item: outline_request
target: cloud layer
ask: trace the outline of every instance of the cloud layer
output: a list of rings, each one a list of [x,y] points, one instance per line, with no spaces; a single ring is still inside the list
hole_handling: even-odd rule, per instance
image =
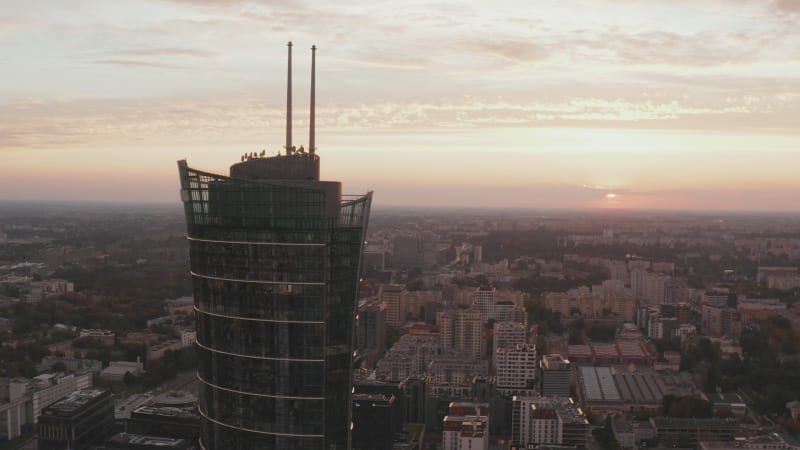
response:
[[[112,7],[100,0],[77,0],[68,6],[40,0],[32,0],[23,7],[11,4],[0,16],[0,163],[0,176],[27,168],[28,160],[13,161],[14,152],[68,153],[88,168],[104,148],[145,146],[181,148],[215,145],[280,145],[284,114],[286,40],[295,41],[295,133],[305,133],[310,44],[318,45],[318,125],[322,136],[331,136],[331,147],[363,146],[367,136],[376,147],[395,147],[409,136],[448,152],[474,147],[475,140],[535,153],[557,148],[577,154],[620,151],[680,155],[685,166],[723,149],[796,155],[800,112],[799,1],[705,0],[694,2],[571,1],[534,3],[499,0],[490,8],[478,1],[301,2],[232,0],[151,0]],[[627,180],[612,187],[622,193],[650,192],[633,174],[652,170],[642,158],[635,167],[621,162],[585,172],[575,185],[602,185],[608,180]],[[746,179],[755,192],[768,183],[781,162],[763,161],[729,177]],[[370,181],[342,164],[336,178]],[[675,173],[675,187],[694,181]],[[723,189],[719,179],[704,190]],[[394,203],[414,203],[398,196]],[[154,155],[151,165],[164,163]],[[575,195],[570,202],[586,204]],[[392,177],[385,173],[374,184]],[[780,189],[800,189],[798,183]]]

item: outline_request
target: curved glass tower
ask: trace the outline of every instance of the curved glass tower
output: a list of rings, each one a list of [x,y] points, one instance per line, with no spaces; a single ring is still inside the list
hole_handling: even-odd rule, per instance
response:
[[[200,358],[197,375],[201,385],[199,410],[202,417],[201,447],[210,450],[281,449],[347,449],[349,442],[352,351],[361,255],[372,195],[342,199],[340,183],[319,181],[319,159],[316,154],[287,151],[287,155],[264,158],[249,157],[231,167],[229,177],[191,169],[184,160],[178,162],[190,253]]]

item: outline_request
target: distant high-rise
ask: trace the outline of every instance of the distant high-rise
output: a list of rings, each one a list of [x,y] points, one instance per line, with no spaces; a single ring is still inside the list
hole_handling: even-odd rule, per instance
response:
[[[491,319],[495,318],[496,289],[488,286],[483,286],[476,289],[475,293],[474,308],[479,312],[484,323]]]
[[[381,287],[380,300],[387,305],[386,316],[386,324],[393,327],[400,327],[405,323],[407,311],[406,306],[403,302],[404,298],[402,295],[404,291],[404,287],[401,285],[385,285]]]
[[[470,357],[476,360],[483,358],[484,354],[484,341],[482,338],[482,322],[480,314],[476,311],[459,309],[442,312],[437,316],[437,323],[441,328],[441,348],[446,353],[455,353]]]
[[[524,344],[528,341],[526,336],[527,328],[525,324],[515,322],[504,321],[500,322],[495,322],[493,328],[493,358],[495,358],[499,349],[513,347],[519,344]],[[496,367],[496,361],[493,360],[493,366]]]
[[[197,376],[200,382],[201,446],[208,450],[283,449],[345,449],[349,446],[351,383],[354,331],[360,263],[372,195],[342,198],[340,182],[321,181],[312,125],[309,149],[295,149],[291,140],[291,46],[290,42],[286,149],[283,155],[248,154],[230,168],[229,177],[192,169],[182,160],[178,164],[187,225],[197,324],[197,343],[200,359]],[[314,78],[312,61],[312,124]]]
[[[365,352],[368,362],[368,367],[372,368],[375,361],[383,355],[386,349],[386,304],[378,302],[371,302],[359,306],[357,317],[357,348]]]
[[[542,374],[541,391],[543,397],[570,397],[570,392],[571,366],[570,361],[564,358],[559,354],[551,354],[543,356],[541,363]]]
[[[508,396],[521,395],[535,395],[536,391],[535,382],[537,377],[536,348],[534,344],[518,344],[513,347],[506,347],[498,349],[494,356],[497,368],[496,373],[496,383],[498,391]]]

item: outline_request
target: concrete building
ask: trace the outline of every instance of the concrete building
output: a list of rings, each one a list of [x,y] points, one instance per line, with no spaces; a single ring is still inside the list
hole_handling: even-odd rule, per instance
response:
[[[560,445],[584,447],[589,437],[589,423],[583,411],[569,398],[513,397],[512,402],[512,442],[519,446]]]
[[[729,293],[727,292],[718,292],[714,291],[712,292],[704,292],[701,298],[701,304],[716,307],[723,307],[727,305],[728,301]]]
[[[115,344],[116,337],[115,333],[109,330],[97,329],[82,329],[79,333],[79,338],[90,338],[103,343],[104,345],[111,346]]]
[[[423,374],[427,371],[430,361],[440,353],[440,338],[437,334],[421,335],[415,335],[405,334],[399,340],[378,362],[376,366],[376,375],[379,380],[386,380],[401,381],[412,375]]]
[[[404,313],[406,317],[410,317],[415,320],[419,320],[423,318],[423,309],[425,305],[436,304],[441,304],[442,300],[442,295],[441,291],[433,290],[424,290],[412,291],[404,290],[401,295],[401,304],[405,308]]]
[[[623,363],[646,364],[650,365],[656,362],[658,354],[654,346],[646,340],[642,339],[617,339],[612,343],[594,343],[570,345],[566,345],[566,357],[574,363],[589,364],[619,364]]]
[[[432,232],[427,231],[420,233],[410,233],[400,234],[394,237],[393,246],[392,262],[394,267],[401,268],[415,268],[428,269],[436,266],[438,259],[438,236]]]
[[[645,278],[644,292],[643,299],[646,303],[657,305],[665,302],[667,290],[667,287],[671,279],[669,276],[662,275],[658,274],[648,273]]]
[[[630,284],[633,291],[635,297],[640,300],[644,299],[645,293],[645,280],[647,276],[647,271],[641,268],[631,269],[630,276]]]
[[[494,356],[496,363],[496,384],[498,392],[510,397],[516,395],[532,396],[536,392],[537,368],[537,356],[535,344],[517,344],[516,346],[500,348]]]
[[[624,261],[608,261],[606,266],[608,271],[609,280],[618,281],[624,284],[629,283],[629,277],[627,265]]]
[[[443,355],[434,357],[430,363],[427,371],[430,385],[448,385],[461,384],[466,385],[476,376],[484,376],[488,374],[488,361],[484,359],[472,359],[463,355],[454,354],[450,355]]]
[[[480,313],[483,323],[486,323],[490,319],[494,319],[495,315],[496,289],[492,287],[483,286],[476,289],[474,302],[473,304],[473,308]]]
[[[525,344],[527,341],[527,328],[525,324],[516,322],[505,321],[501,322],[495,322],[493,328],[493,355],[497,354],[498,349],[505,348],[514,347],[519,344]],[[496,363],[493,363],[496,368]]]
[[[786,303],[777,299],[754,299],[740,298],[736,308],[742,322],[745,323],[756,320],[764,320],[772,315],[776,315],[788,309]]]
[[[193,346],[196,342],[197,332],[194,330],[181,330],[181,348],[185,348]]]
[[[126,433],[117,433],[110,438],[101,446],[94,446],[92,450],[191,450],[196,448],[189,439],[181,439]]]
[[[542,356],[541,367],[542,372],[541,381],[541,395],[544,397],[570,397],[570,385],[572,374],[572,370],[570,361],[559,354],[551,354]]]
[[[186,296],[175,299],[166,300],[164,303],[164,308],[166,312],[170,315],[183,314],[190,314],[194,312],[194,298],[190,296]]]
[[[190,393],[179,391],[169,391],[153,398],[144,404],[134,408],[127,423],[127,431],[138,434],[163,437],[186,439],[192,442],[196,442],[200,436],[200,415],[198,411],[198,399]]]
[[[45,373],[31,379],[18,378],[12,379],[0,384],[0,435],[10,440],[19,436],[27,429],[31,429],[38,420],[42,410],[56,401],[69,395],[75,391],[91,387],[92,383],[92,372],[79,373],[81,374],[65,373]]]
[[[125,373],[129,372],[133,375],[138,377],[142,375],[144,371],[143,364],[139,361],[134,362],[128,361],[112,361],[105,369],[101,371],[99,377],[111,381],[120,382],[124,380]]]
[[[690,323],[692,316],[692,307],[687,303],[675,303],[673,304],[663,304],[659,305],[659,309],[660,317],[667,318],[674,318],[681,324]]]
[[[440,327],[441,343],[441,348],[444,353],[457,353],[467,355],[474,359],[481,359],[484,354],[484,348],[485,342],[482,337],[483,325],[483,321],[480,313],[473,310],[458,309],[441,312],[437,318],[437,323]]]
[[[474,245],[473,248],[473,259],[472,261],[477,264],[479,264],[483,262],[482,246],[478,245]]]
[[[87,449],[96,444],[100,444],[110,435],[114,418],[114,409],[111,392],[105,389],[87,388],[75,392],[43,409],[38,421],[37,433],[38,445],[38,450],[61,450],[65,448],[80,450]]]
[[[638,448],[642,441],[652,439],[656,437],[656,431],[650,422],[632,422],[618,416],[614,416],[611,423],[613,433],[621,448],[627,450],[634,450]]]
[[[667,289],[671,279],[669,276],[657,273],[652,273],[640,268],[631,271],[631,287],[636,298],[642,304],[657,305],[663,303],[667,296]]]
[[[739,394],[732,392],[727,393],[713,393],[703,394],[713,406],[716,415],[731,414],[736,417],[745,417],[748,411],[746,402],[743,399]]]
[[[386,329],[387,303],[374,302],[366,302],[359,306],[356,321],[357,349],[367,355],[368,362],[367,366],[371,368],[375,363],[384,353],[386,349]]]
[[[478,403],[454,402],[449,404],[449,410],[443,421],[442,444],[442,450],[489,450],[489,404]]]
[[[402,285],[385,285],[381,287],[380,297],[380,301],[386,304],[386,325],[393,327],[400,327],[406,322],[407,306],[401,301],[405,299],[401,296],[405,289]]]
[[[767,286],[770,277],[779,278],[785,277],[790,278],[797,276],[799,274],[798,267],[764,266],[759,266],[757,270],[757,283],[763,286]]]
[[[701,330],[703,334],[713,337],[719,337],[730,334],[738,335],[741,331],[741,322],[739,314],[735,309],[723,306],[718,307],[707,305],[703,305],[701,309]]]
[[[796,450],[800,449],[800,441],[793,436],[783,431],[779,431],[757,436],[742,438],[737,438],[733,441],[700,441],[697,446],[699,450]]]
[[[42,359],[40,364],[36,366],[37,372],[43,373],[51,370],[54,365],[58,363],[63,364],[67,372],[91,372],[97,374],[102,370],[102,362],[98,360],[94,360],[81,358],[71,358],[49,355],[45,355]]]
[[[395,434],[401,431],[403,423],[399,401],[394,395],[388,395],[368,393],[355,393],[352,397],[352,419],[353,423],[352,436],[352,450],[391,449],[394,441]]]
[[[734,440],[734,435],[740,428],[737,421],[733,419],[709,418],[678,418],[654,417],[649,420],[656,430],[659,441],[667,447],[678,447],[696,446],[699,441],[714,441],[729,442]]]
[[[163,359],[166,352],[170,351],[174,351],[178,350],[182,348],[182,341],[177,339],[173,339],[162,342],[160,342],[151,346],[147,348],[147,361],[155,361]],[[196,339],[196,333],[195,335],[195,341]]]

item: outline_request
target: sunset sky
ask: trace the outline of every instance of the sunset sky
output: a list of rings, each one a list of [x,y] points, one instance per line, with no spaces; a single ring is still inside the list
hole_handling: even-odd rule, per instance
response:
[[[294,41],[294,142],[308,143],[308,97],[311,44],[317,44],[317,138],[323,178],[341,180],[347,193],[375,190],[375,205],[601,208],[800,211],[800,0],[414,1],[179,0],[94,1],[0,0],[0,199],[179,202],[176,160],[186,158],[191,166],[222,173],[245,152],[282,149],[285,115],[286,41]]]

